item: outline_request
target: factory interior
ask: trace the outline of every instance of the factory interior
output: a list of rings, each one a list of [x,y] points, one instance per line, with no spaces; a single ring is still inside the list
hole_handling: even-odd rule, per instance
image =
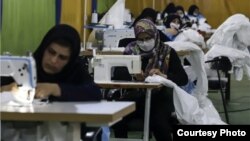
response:
[[[176,141],[185,139],[202,139],[203,134],[210,139],[209,128],[219,132],[223,128],[228,129],[228,134],[219,133],[212,138],[229,139],[229,136],[245,136],[239,139],[246,140],[250,134],[250,11],[250,0],[88,0],[0,0],[0,63],[1,67],[0,112],[1,141],[136,141]],[[197,134],[192,138],[192,131]]]

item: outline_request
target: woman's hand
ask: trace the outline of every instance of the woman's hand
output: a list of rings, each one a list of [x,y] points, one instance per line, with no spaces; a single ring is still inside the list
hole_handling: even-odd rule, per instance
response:
[[[144,73],[142,70],[140,74],[135,74],[134,76],[137,81],[144,81],[145,80]]]
[[[47,98],[51,95],[59,97],[61,94],[60,89],[58,85],[59,84],[51,83],[37,83],[36,91],[35,94],[35,98],[42,99]]]
[[[167,28],[166,31],[167,33],[171,33],[173,35],[177,35],[178,34],[178,30],[177,30],[173,28]]]
[[[149,71],[149,75],[153,76],[152,75],[154,74],[159,75],[165,78],[168,78],[166,77],[168,76],[163,73],[158,69],[152,69]]]
[[[0,92],[9,91],[14,92],[18,90],[18,87],[16,83],[14,81],[13,83],[6,85],[1,86],[0,91]]]

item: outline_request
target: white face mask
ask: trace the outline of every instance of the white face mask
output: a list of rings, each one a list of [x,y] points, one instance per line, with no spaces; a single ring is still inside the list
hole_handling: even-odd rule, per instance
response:
[[[193,13],[194,16],[198,16],[198,13]]]
[[[155,40],[153,39],[149,39],[151,40],[143,41],[137,41],[137,43],[139,46],[141,50],[146,51],[150,51],[154,48],[155,44]]]
[[[181,24],[178,24],[171,22],[170,25],[171,28],[179,29],[180,25]]]
[[[182,14],[178,15],[182,18],[184,17],[184,14]]]

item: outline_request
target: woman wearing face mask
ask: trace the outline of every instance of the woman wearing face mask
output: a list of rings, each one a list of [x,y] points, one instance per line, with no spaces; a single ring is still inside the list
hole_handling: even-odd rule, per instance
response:
[[[181,21],[183,25],[183,27],[191,27],[191,23],[189,18],[185,13],[184,8],[181,6],[176,6],[176,12],[180,17]]]
[[[179,30],[181,26],[181,21],[180,16],[176,15],[169,15],[168,17],[167,15],[165,22],[164,20],[164,24],[166,28],[164,31],[163,31],[166,36],[172,41],[173,41],[178,34],[179,32]]]
[[[188,13],[188,17],[189,15],[190,19],[195,19],[197,20],[193,22],[198,22],[199,20],[200,19],[205,18],[201,13],[200,14],[199,7],[195,5],[191,5],[189,8]]]
[[[140,81],[144,81],[145,78],[150,75],[156,74],[171,80],[180,86],[186,85],[188,81],[187,75],[184,70],[178,57],[174,49],[169,46],[162,43],[159,38],[159,33],[156,28],[153,22],[146,19],[142,19],[137,22],[134,27],[136,37],[136,41],[130,43],[125,49],[124,54],[131,55],[141,55],[142,63],[142,73],[134,78]],[[151,107],[150,120],[150,128],[153,133],[156,140],[159,141],[172,141],[171,132],[171,125],[174,123],[171,123],[171,114],[174,110],[172,88],[163,87],[160,89],[156,89],[152,91]],[[136,117],[144,118],[145,100],[145,94],[143,94],[135,99],[129,98],[122,100],[136,101],[136,112],[129,116],[124,118],[122,121],[114,125],[115,136],[121,138],[127,138],[127,122]],[[133,93],[134,95],[139,93]]]

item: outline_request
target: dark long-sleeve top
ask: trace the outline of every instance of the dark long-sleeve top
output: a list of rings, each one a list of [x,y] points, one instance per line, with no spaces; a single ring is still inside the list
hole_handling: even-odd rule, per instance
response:
[[[61,92],[61,96],[59,97],[50,96],[49,99],[52,101],[99,101],[101,98],[101,92],[99,87],[94,83],[93,79],[88,72],[86,67],[84,66],[85,62],[83,59],[79,59],[79,61],[72,67],[71,71],[60,78],[56,80],[51,80],[48,82],[53,82],[53,81],[59,85]],[[38,73],[38,83],[41,82],[47,82],[49,81],[43,78],[45,77],[40,76],[40,78]]]
[[[126,55],[132,54],[137,55],[141,55],[142,61],[142,69],[145,73],[146,77],[147,76],[150,70],[154,68],[157,68],[161,70],[161,72],[167,75],[167,78],[175,83],[179,86],[182,86],[187,84],[188,83],[188,79],[187,75],[175,50],[169,46],[162,43],[161,43],[152,51],[150,53],[144,52],[140,49],[136,42],[131,42],[126,48],[124,52],[124,54],[128,54]]]
[[[173,81],[174,82],[179,86],[182,86],[187,84],[188,82],[188,77],[186,73],[181,64],[181,62],[175,50],[173,49],[171,49],[170,54],[169,64],[169,68],[167,74],[168,79]]]

